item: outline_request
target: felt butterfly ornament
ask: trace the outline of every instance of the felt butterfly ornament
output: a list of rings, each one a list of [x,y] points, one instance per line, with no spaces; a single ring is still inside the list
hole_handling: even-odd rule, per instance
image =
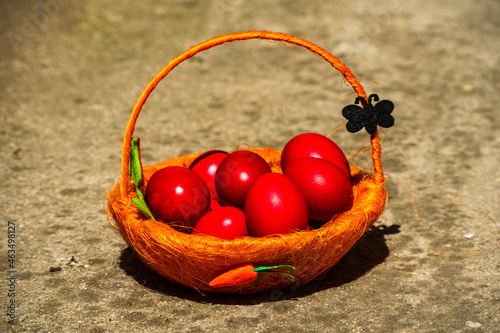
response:
[[[372,94],[368,97],[368,101],[362,97],[356,97],[355,104],[361,104],[361,106],[357,105],[349,105],[343,108],[342,113],[347,120],[346,128],[349,132],[354,133],[359,131],[364,127],[369,134],[374,134],[377,129],[377,126],[388,128],[394,125],[394,119],[391,114],[394,108],[394,103],[388,100],[383,100],[379,102],[379,98],[377,94]],[[379,103],[372,105],[372,100],[373,100]]]

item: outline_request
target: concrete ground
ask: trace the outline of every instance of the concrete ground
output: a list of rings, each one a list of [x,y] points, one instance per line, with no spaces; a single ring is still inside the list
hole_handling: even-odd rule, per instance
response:
[[[500,267],[497,225],[500,215],[500,110],[500,2],[491,0],[435,1],[255,1],[229,0],[199,1],[111,1],[28,0],[0,2],[0,210],[2,219],[0,299],[3,306],[1,331],[30,332],[500,332]],[[171,283],[146,268],[106,220],[102,200],[120,176],[121,143],[131,108],[151,77],[175,56],[195,44],[224,33],[253,29],[288,33],[310,40],[332,52],[358,74],[367,92],[394,101],[396,126],[385,130],[382,152],[384,171],[391,176],[387,186],[390,196],[387,210],[373,231],[322,279],[292,290],[278,290],[254,296],[204,295]],[[346,123],[340,111],[355,99],[335,69],[310,53],[268,41],[243,41],[211,49],[180,65],[160,85],[143,109],[134,135],[141,138],[144,164],[154,164],[171,157],[213,149],[233,150],[240,142],[257,147],[273,146],[280,149],[293,136],[307,131],[327,134]],[[331,136],[349,154],[368,144],[366,131],[353,134],[341,129]],[[371,168],[367,153],[351,159],[365,168]],[[421,224],[413,207],[411,194],[414,198]]]

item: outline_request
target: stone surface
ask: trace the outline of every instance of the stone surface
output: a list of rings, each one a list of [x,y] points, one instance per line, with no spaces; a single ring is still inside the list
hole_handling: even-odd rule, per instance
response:
[[[500,267],[497,223],[500,215],[499,57],[500,51],[500,4],[496,1],[379,1],[336,2],[321,0],[304,2],[223,0],[158,2],[32,0],[3,2],[0,6],[0,210],[2,218],[0,299],[4,308],[15,300],[15,325],[11,326],[4,311],[1,325],[13,332],[457,332],[499,332]],[[171,283],[147,269],[104,218],[103,198],[119,177],[122,137],[132,106],[150,78],[170,60],[189,47],[219,34],[252,29],[286,32],[310,40],[332,52],[358,74],[365,89],[395,103],[396,127],[384,130],[383,153],[384,171],[391,176],[387,184],[390,195],[387,210],[372,232],[321,280],[290,290],[277,290],[260,296],[204,295]],[[213,48],[180,65],[159,86],[145,106],[137,124],[135,135],[140,137],[146,166],[168,158],[213,149],[232,150],[241,143],[280,148],[293,136],[307,131],[327,134],[346,123],[341,114],[342,107],[354,102],[355,95],[331,66],[308,52],[267,41],[243,41]],[[353,135],[341,128],[331,136],[347,154],[367,149],[368,136],[364,131]],[[10,297],[9,238],[8,221],[15,225],[15,297]],[[354,155],[350,161],[370,170],[369,154]],[[412,194],[418,209],[418,220],[411,198]]]

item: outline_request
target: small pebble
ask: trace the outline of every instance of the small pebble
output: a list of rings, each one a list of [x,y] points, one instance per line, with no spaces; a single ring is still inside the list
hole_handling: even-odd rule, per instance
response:
[[[464,324],[467,324],[465,325],[471,328],[478,328],[483,326],[481,324],[477,322],[468,321]]]
[[[462,85],[462,91],[467,93],[470,92],[474,91],[475,89],[474,85],[472,84],[464,84],[466,85]]]

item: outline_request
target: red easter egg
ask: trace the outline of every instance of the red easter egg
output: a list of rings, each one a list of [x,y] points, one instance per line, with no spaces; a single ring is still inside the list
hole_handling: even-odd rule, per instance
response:
[[[310,219],[320,221],[328,221],[334,216],[350,209],[353,202],[353,191],[350,179],[338,166],[326,160],[309,157],[296,160],[289,164],[283,173],[292,180],[299,188],[307,203]]]
[[[285,170],[288,165],[295,160],[302,158],[309,157],[319,158],[327,160],[338,166],[350,177],[350,171],[349,164],[345,155],[341,149],[339,148],[337,144],[327,137],[316,133],[305,133],[296,136],[287,143],[283,149],[281,157],[281,164],[282,170]]]
[[[216,191],[223,204],[243,209],[246,196],[250,187],[258,177],[265,173],[270,173],[271,169],[265,160],[259,155],[253,152],[245,150],[236,151],[228,155],[220,164],[215,176],[215,185]]]
[[[191,164],[189,168],[196,172],[206,183],[209,189],[212,200],[220,200],[216,192],[214,183],[215,177],[216,172],[219,165],[222,161],[228,154],[227,152],[219,150],[212,150],[204,153],[198,156]]]
[[[190,169],[177,166],[169,166],[156,171],[149,180],[146,187],[146,202],[154,217],[165,222],[170,222],[179,221],[188,226],[194,226],[202,216],[208,212],[211,200],[209,190],[206,184],[198,174]]]
[[[308,224],[308,212],[306,202],[299,189],[292,180],[282,174],[274,173],[268,173],[259,177],[252,186],[249,191],[245,203],[245,215],[249,231],[251,235],[260,237],[273,234],[285,234],[295,230],[307,230]]]
[[[202,217],[194,227],[192,234],[201,234],[208,235],[228,240],[231,240],[237,237],[248,236],[247,226],[245,220],[245,215],[243,211],[237,208],[229,206],[221,207],[209,212]]]

